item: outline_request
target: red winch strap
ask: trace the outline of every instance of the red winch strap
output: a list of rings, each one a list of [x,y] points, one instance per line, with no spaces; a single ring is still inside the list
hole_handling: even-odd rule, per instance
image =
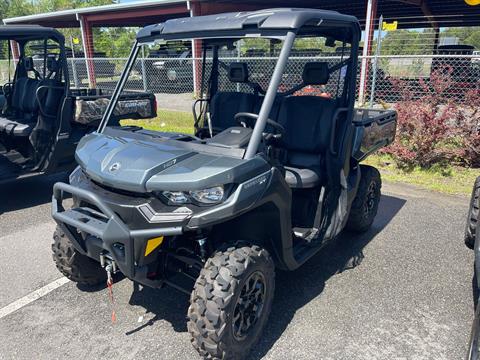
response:
[[[113,294],[113,289],[112,284],[113,286],[113,280],[110,274],[109,275],[107,281],[107,285],[109,297],[111,305],[112,311],[111,317],[112,323],[115,323],[116,321],[115,304]]]

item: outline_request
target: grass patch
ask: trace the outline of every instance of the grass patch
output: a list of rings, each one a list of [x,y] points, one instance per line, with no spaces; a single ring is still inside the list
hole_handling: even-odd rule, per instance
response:
[[[366,159],[364,163],[374,166],[380,170],[383,179],[390,182],[405,183],[416,185],[425,189],[451,194],[470,195],[476,177],[480,176],[480,169],[472,169],[460,167],[446,166],[435,166],[427,170],[417,167],[410,171],[406,171],[398,168],[390,155],[374,155]]]
[[[168,132],[177,132],[189,134],[193,134],[194,128],[194,122],[192,112],[175,111],[162,109],[158,109],[156,118],[151,119],[133,120],[125,120],[121,121],[121,125],[134,125],[142,127],[149,130]]]

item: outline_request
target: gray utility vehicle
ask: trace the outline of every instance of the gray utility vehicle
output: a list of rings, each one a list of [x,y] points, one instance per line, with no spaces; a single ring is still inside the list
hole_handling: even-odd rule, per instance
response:
[[[9,60],[1,62],[12,69],[13,65],[10,42],[18,45],[19,57],[13,76],[8,69],[8,82],[0,86],[0,183],[35,175],[72,170],[75,166],[74,152],[80,138],[96,129],[110,100],[111,92],[93,89],[70,88],[63,35],[54,29],[37,26],[10,26],[0,26],[0,43]],[[114,113],[113,122],[125,118],[148,118],[156,116],[154,95],[145,93],[122,94]]]
[[[396,128],[396,113],[392,111],[354,109],[358,46],[361,30],[356,18],[335,12],[309,9],[273,9],[248,13],[233,13],[170,20],[141,30],[112,99],[98,130],[82,139],[76,151],[79,166],[70,176],[70,184],[58,183],[54,185],[53,216],[59,226],[54,235],[53,254],[58,269],[75,282],[92,285],[106,280],[106,272],[116,269],[134,281],[155,288],[168,285],[191,295],[188,325],[194,347],[203,355],[212,358],[244,358],[258,339],[270,312],[274,293],[275,269],[293,270],[302,265],[345,228],[360,232],[368,230],[374,220],[380,198],[381,179],[377,169],[359,164],[367,155],[393,141]],[[204,58],[195,65],[200,71],[203,97],[195,102],[195,135],[152,131],[136,127],[110,126],[110,116],[141,46],[160,40],[169,41],[194,38],[203,45]],[[280,50],[276,66],[270,70],[270,83],[265,90],[249,79],[249,66],[240,59],[228,63],[218,56],[220,50],[236,48],[239,42],[244,46],[278,46]],[[307,58],[301,68],[296,60],[292,69],[288,56],[293,49],[316,46],[335,48],[336,44],[351,48],[350,52],[324,61],[317,57]],[[284,74],[301,73],[299,84],[284,91]],[[64,197],[73,194],[73,207],[64,206]],[[238,84],[237,91],[222,91],[233,83]],[[307,86],[309,96],[302,95]]]

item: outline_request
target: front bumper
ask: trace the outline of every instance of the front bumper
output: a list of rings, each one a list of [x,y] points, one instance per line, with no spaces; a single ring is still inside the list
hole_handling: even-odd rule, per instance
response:
[[[82,254],[98,260],[102,251],[106,251],[111,258],[115,261],[119,269],[124,275],[141,283],[151,286],[156,286],[155,281],[149,280],[148,275],[149,270],[144,258],[138,254],[144,254],[148,239],[179,235],[183,233],[182,226],[171,226],[165,227],[159,226],[152,228],[132,229],[123,221],[106,201],[96,194],[88,190],[62,183],[56,183],[53,188],[52,209],[52,216],[68,237],[78,251]],[[92,205],[87,207],[73,207],[69,209],[64,208],[63,203],[66,194],[70,194],[80,201]]]

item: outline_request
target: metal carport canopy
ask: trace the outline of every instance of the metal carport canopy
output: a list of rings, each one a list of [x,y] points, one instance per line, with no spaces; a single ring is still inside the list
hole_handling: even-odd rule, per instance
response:
[[[355,16],[363,23],[365,23],[367,0],[241,0],[184,0],[150,0],[76,9],[4,19],[4,24],[34,24],[59,28],[78,27],[79,17],[85,17],[94,26],[142,26],[161,22],[171,18],[189,16],[190,8],[194,8],[195,15],[204,15],[225,12],[255,10],[276,7],[297,7],[333,10],[346,14]],[[376,0],[376,14],[383,15],[385,20],[399,20],[398,28],[417,28],[435,26],[444,27],[467,26],[480,26],[480,6],[470,6],[463,0]]]
[[[156,0],[154,1],[141,1],[100,6],[63,10],[54,12],[9,18],[3,20],[5,24],[33,24],[58,28],[67,28],[78,27],[80,18],[85,18],[93,26],[109,27],[122,26],[139,26],[139,27],[177,17],[189,16],[188,1],[184,0]]]
[[[463,0],[373,0],[376,4],[376,13],[383,16],[385,20],[398,20],[398,28],[421,28],[434,26],[445,27],[480,26],[480,6],[470,6]],[[252,10],[276,7],[291,7],[318,8],[328,10],[333,10],[356,17],[364,24],[366,16],[367,0],[251,0],[244,0],[240,2],[236,0],[191,0],[192,4],[198,5],[201,14],[207,14],[237,10]]]

